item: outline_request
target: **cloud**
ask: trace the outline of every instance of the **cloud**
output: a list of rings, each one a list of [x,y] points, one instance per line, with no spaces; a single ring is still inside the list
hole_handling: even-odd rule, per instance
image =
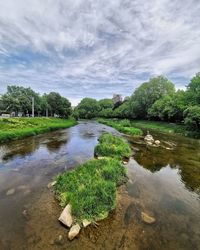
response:
[[[0,92],[4,92],[8,83],[19,84],[26,86],[30,86],[37,91],[42,92],[57,91],[66,96],[74,103],[86,96],[99,98],[108,97],[115,93],[121,93],[129,96],[137,86],[150,77],[159,74],[163,74],[176,83],[177,87],[182,88],[196,72],[200,71],[200,2],[196,0],[133,0],[99,0],[95,1],[91,0],[48,0],[44,1],[36,0],[9,0],[0,2]]]

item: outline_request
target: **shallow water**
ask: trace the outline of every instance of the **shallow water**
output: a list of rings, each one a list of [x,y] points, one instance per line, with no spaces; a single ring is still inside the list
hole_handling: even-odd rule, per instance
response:
[[[51,191],[46,186],[57,173],[74,167],[93,157],[94,147],[100,134],[105,131],[117,133],[114,129],[94,122],[81,122],[80,124],[72,128],[8,143],[0,146],[0,249],[135,249],[200,249],[200,201],[199,197],[200,191],[200,141],[174,136],[165,135],[152,132],[154,137],[161,140],[163,148],[146,147],[143,143],[143,139],[136,139],[127,137],[133,148],[134,155],[127,166],[129,177],[129,181],[126,186],[120,188],[118,196],[118,206],[109,218],[99,223],[98,227],[90,226],[82,231],[79,237],[72,242],[67,241],[67,229],[60,225],[57,219],[61,210]],[[141,221],[141,212],[145,212],[154,217],[157,221],[150,226]],[[58,240],[59,235],[63,236],[62,241]]]

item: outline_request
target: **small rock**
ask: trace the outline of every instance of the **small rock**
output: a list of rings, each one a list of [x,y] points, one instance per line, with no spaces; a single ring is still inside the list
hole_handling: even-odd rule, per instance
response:
[[[85,218],[82,222],[84,228],[91,224],[91,221],[89,221],[86,219]]]
[[[146,213],[145,212],[141,212],[141,217],[144,222],[148,224],[152,224],[157,220],[153,217],[152,217]]]
[[[97,159],[99,160],[106,159],[106,157],[104,157],[98,156]]]
[[[79,233],[81,228],[80,228],[79,224],[76,224],[72,226],[68,234],[68,236],[69,240],[73,240]]]
[[[57,182],[55,181],[48,183],[47,187],[50,188],[56,185]]]
[[[151,145],[150,146],[154,144],[150,141],[147,141],[147,145]]]
[[[128,161],[123,161],[123,164],[126,165],[128,164]]]
[[[160,145],[160,141],[159,140],[155,140],[155,144],[158,145]]]
[[[24,209],[22,213],[22,214],[26,220],[29,220],[30,219],[30,215],[28,213],[26,209]]]
[[[9,189],[6,193],[6,195],[13,195],[15,193],[15,189],[13,188],[11,189]]]
[[[61,214],[58,220],[60,221],[65,225],[69,227],[71,227],[72,223],[73,223],[73,219],[71,213],[71,206],[69,203],[64,209]]]

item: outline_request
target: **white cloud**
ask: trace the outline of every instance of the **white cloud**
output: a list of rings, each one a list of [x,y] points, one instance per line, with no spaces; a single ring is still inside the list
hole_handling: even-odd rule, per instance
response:
[[[139,83],[156,74],[163,74],[175,81],[178,87],[183,87],[190,77],[200,70],[200,2],[196,0],[134,0],[96,0],[48,0],[44,1],[36,0],[0,0],[0,91],[4,91],[7,83],[14,83],[30,85],[38,91],[59,91],[76,102],[82,97],[91,96],[99,98],[110,95],[114,92],[119,92],[125,95],[129,95]]]

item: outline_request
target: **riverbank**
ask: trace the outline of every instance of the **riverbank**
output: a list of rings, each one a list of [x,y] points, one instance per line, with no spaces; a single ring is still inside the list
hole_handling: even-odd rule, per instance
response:
[[[21,139],[27,137],[36,135],[41,134],[55,130],[68,128],[77,124],[77,123],[74,119],[70,119],[50,118],[43,117],[41,118],[0,118],[0,143],[6,142],[7,141]]]
[[[126,119],[122,120],[116,119],[109,119],[97,118],[96,120],[100,123],[104,124],[108,126],[110,126],[114,128],[120,132],[126,134],[133,136],[141,136],[143,133],[141,129],[133,126],[132,125],[130,121]]]
[[[195,138],[199,138],[200,136],[198,133],[192,131],[188,131],[184,125],[172,123],[168,123],[159,121],[139,120],[131,120],[123,119],[125,120],[115,119],[108,119],[98,118],[97,121],[103,124],[114,127],[114,128],[123,133],[126,134],[134,136],[142,135],[142,130],[153,130],[169,134],[177,134],[188,137]]]
[[[107,217],[112,210],[115,209],[117,201],[117,187],[121,185],[127,181],[127,177],[126,168],[122,165],[122,161],[129,158],[131,155],[131,148],[122,138],[106,133],[99,138],[99,143],[95,148],[95,154],[97,158],[89,161],[81,165],[77,168],[69,172],[68,171],[58,176],[52,186],[55,186],[55,193],[61,205],[64,209],[59,219],[63,224],[71,228],[67,237],[71,240],[78,234],[82,226],[85,227],[90,224],[103,219]]]

